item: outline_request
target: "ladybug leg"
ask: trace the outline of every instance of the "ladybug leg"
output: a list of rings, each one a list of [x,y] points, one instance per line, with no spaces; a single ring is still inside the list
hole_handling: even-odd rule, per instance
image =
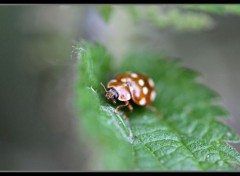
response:
[[[129,105],[129,101],[125,101],[124,104],[118,106],[115,110],[116,113],[118,113],[120,108],[124,107]]]
[[[132,105],[128,102],[130,101],[125,101],[124,104],[118,106],[115,110],[116,113],[118,113],[120,108],[127,106],[128,108],[128,112],[127,110],[124,114],[124,119],[127,119],[128,117],[128,113],[130,113],[133,109]]]
[[[161,114],[160,112],[156,107],[148,105],[147,108],[156,113],[159,118],[160,118]]]
[[[124,119],[127,119],[128,117],[128,113],[132,112],[133,108],[131,104],[129,102],[127,106],[128,107],[128,111],[126,111],[124,115]]]

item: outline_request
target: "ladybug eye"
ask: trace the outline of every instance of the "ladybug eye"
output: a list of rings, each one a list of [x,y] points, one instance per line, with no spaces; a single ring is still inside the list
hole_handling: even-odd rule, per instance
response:
[[[114,99],[118,99],[118,95],[119,96],[117,91],[115,90],[117,89],[111,88],[107,88],[108,93],[109,92],[112,92],[113,93],[113,97]]]
[[[117,99],[119,95],[118,95],[117,91],[114,95],[114,99]]]

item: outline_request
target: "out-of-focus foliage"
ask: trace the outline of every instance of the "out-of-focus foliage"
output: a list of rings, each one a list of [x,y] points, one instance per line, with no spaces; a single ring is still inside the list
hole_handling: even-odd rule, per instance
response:
[[[106,22],[108,22],[111,15],[116,10],[121,10],[128,14],[135,22],[149,21],[155,25],[160,28],[167,28],[165,27],[172,28],[177,30],[186,31],[193,31],[207,29],[214,27],[214,21],[212,17],[208,14],[203,12],[208,12],[214,14],[233,14],[240,15],[240,5],[134,5],[116,6],[112,5],[104,6],[98,6],[99,11]]]
[[[219,14],[231,14],[240,15],[240,5],[179,5],[176,7],[182,8],[194,10],[207,12]]]
[[[104,90],[100,84],[102,82],[106,84],[111,77],[109,77],[113,70],[112,57],[104,47],[98,44],[94,45],[85,42],[76,47],[79,57],[77,68],[77,76],[75,89],[76,97],[75,106],[81,116],[81,133],[94,153],[95,170],[179,170],[193,170],[198,171],[221,170],[236,170],[236,165],[240,165],[240,154],[233,148],[229,146],[226,142],[239,142],[240,140],[236,133],[224,124],[216,119],[228,115],[221,107],[211,104],[212,100],[218,98],[218,94],[197,82],[198,74],[191,70],[180,67],[178,62],[164,56],[142,51],[126,56],[120,67],[116,68],[114,74],[130,71],[139,72],[143,73],[151,77],[156,83],[157,97],[152,105],[160,110],[162,115],[160,119],[151,111],[143,107],[134,106],[134,111],[130,114],[129,119],[135,137],[133,143],[129,137],[129,128],[121,113],[116,114],[113,109],[117,106],[112,104],[104,98]]]
[[[108,6],[106,5],[104,6],[100,6],[100,8],[99,9],[102,16],[106,22],[108,22],[111,16],[112,12],[112,6]]]

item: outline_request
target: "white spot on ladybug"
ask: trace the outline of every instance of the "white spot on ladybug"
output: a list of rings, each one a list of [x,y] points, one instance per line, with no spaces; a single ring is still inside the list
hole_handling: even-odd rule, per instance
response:
[[[143,86],[144,85],[144,81],[141,79],[139,79],[138,82],[140,86]]]
[[[115,79],[113,79],[109,82],[117,82],[117,80]]]
[[[145,105],[146,103],[146,98],[142,98],[139,102],[140,105]]]
[[[121,78],[122,83],[123,82],[127,82],[127,79],[125,78]]]
[[[136,78],[139,76],[135,73],[131,73],[131,77]]]
[[[152,79],[150,77],[148,80],[150,86],[153,87],[154,87],[154,83]]]
[[[154,91],[152,91],[151,94],[150,98],[152,102],[154,100],[156,96],[156,92]]]
[[[148,88],[147,87],[143,87],[143,94],[145,94],[145,96],[148,92]]]

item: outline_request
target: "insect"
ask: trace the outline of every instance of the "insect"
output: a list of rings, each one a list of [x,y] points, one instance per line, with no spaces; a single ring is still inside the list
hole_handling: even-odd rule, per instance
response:
[[[125,120],[128,116],[128,113],[132,111],[133,110],[133,106],[131,105],[130,100],[131,100],[137,105],[141,106],[145,106],[156,112],[157,112],[158,116],[160,114],[158,110],[155,107],[149,106],[155,99],[156,97],[156,91],[154,83],[154,81],[150,78],[145,75],[137,73],[132,72],[129,72],[125,73],[116,75],[116,77],[108,82],[107,87],[107,88],[101,83],[106,92],[105,97],[110,100],[116,103],[117,100],[120,101],[124,102],[124,104],[119,105],[115,110],[116,113],[118,113],[120,108],[125,107],[127,106],[128,110],[124,114],[124,116]]]

